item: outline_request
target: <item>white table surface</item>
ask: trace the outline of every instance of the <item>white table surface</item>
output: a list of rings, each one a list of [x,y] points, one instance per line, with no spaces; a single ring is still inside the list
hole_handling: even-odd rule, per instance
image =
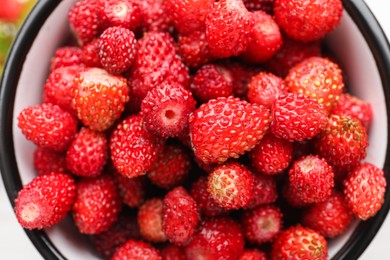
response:
[[[27,259],[32,260],[39,259],[43,259],[28,238],[16,220],[4,188],[3,182],[0,180],[0,259]],[[370,245],[360,258],[362,260],[377,259],[375,260],[390,259],[390,217],[388,217],[382,226],[379,232]],[[384,0],[366,0],[366,2],[382,26],[386,34],[390,36],[390,16],[388,12],[390,9],[390,1]]]

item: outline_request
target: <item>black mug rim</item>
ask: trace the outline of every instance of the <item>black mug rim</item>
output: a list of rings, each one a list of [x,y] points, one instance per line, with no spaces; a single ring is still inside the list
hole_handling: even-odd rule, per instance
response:
[[[17,167],[14,149],[12,131],[12,120],[16,89],[24,61],[40,29],[48,17],[62,0],[50,0],[48,1],[38,1],[26,19],[12,45],[5,65],[3,74],[0,85],[0,168],[7,195],[13,207],[14,205],[14,200],[17,196],[18,191],[22,188],[22,184]],[[361,0],[343,0],[343,4],[344,8],[358,27],[369,46],[377,65],[381,79],[385,96],[387,116],[387,122],[390,127],[390,73],[390,51],[388,41],[383,31],[374,16],[365,3]],[[390,192],[387,191],[385,195],[385,202],[380,211],[372,218],[364,222],[360,222],[353,232],[348,240],[332,259],[357,259],[364,251],[370,243],[378,231],[385,219],[390,207]],[[27,235],[44,259],[66,259],[51,241],[44,231],[40,230],[30,230],[24,229]],[[384,169],[386,175],[387,183],[390,183],[390,154],[387,147]],[[389,126],[387,132],[390,137],[390,130]]]

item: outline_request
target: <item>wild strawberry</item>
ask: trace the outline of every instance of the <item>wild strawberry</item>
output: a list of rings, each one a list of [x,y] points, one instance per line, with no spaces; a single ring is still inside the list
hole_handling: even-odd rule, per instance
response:
[[[303,227],[299,226],[293,226],[281,232],[280,234],[274,243],[272,247],[271,256],[270,254],[272,260],[281,259],[314,259],[323,260],[327,259],[327,249],[328,247],[327,242],[324,237],[315,231],[308,228]]]
[[[240,56],[244,61],[254,63],[260,63],[264,62],[268,60],[278,51],[282,44],[282,36],[279,27],[272,16],[262,11],[256,11],[252,13],[252,15],[254,21],[254,25],[252,29],[250,39],[247,47],[243,53]]]
[[[50,70],[51,72],[57,69],[62,67],[73,66],[77,65],[77,66],[82,64],[81,55],[82,57],[82,51],[80,48],[76,47],[64,46],[66,47],[61,47],[57,49],[54,55],[51,59],[50,64]]]
[[[208,43],[206,40],[205,32],[200,30],[201,31],[195,31],[190,34],[186,35],[179,35],[177,46],[177,50],[178,54],[182,57],[183,61],[188,67],[193,68],[197,68],[205,64],[210,60],[209,53],[209,48]]]
[[[332,168],[326,161],[326,160],[315,155],[309,155],[301,158],[295,161],[289,171],[289,182],[292,193],[301,198],[303,202],[308,203],[316,203],[321,202],[327,199],[330,195],[334,186],[334,174]]]
[[[252,173],[244,166],[240,164],[235,162],[231,162],[217,167],[211,172],[208,178],[208,192],[210,195],[219,206],[229,210],[230,209],[236,209],[241,208],[247,206],[250,200],[253,195],[253,188],[254,178]]]
[[[45,83],[43,93],[43,99],[42,97],[44,103],[51,103],[59,106],[63,109],[75,115],[76,115],[76,111],[72,107],[72,101],[73,97],[71,92],[74,84],[74,79],[78,72],[80,67],[76,65],[74,66],[61,67],[52,71],[49,75]]]
[[[248,97],[249,102],[259,104],[269,108],[273,105],[274,101],[281,95],[289,93],[287,87],[285,84],[283,79],[273,74],[265,72],[260,72],[260,73],[252,77],[247,86],[248,88],[247,99]]]
[[[347,206],[343,195],[336,191],[334,191],[329,198],[322,202],[316,203],[312,205],[305,209],[302,215],[302,224],[320,233],[325,237],[332,238],[342,234],[351,223],[353,219],[353,215]]]
[[[141,27],[144,32],[153,31],[168,31],[170,28],[170,24],[171,22],[169,16],[165,12],[163,5],[164,0],[134,0],[138,5],[140,9],[141,17]]]
[[[97,36],[99,32],[100,20],[98,12],[99,6],[98,7],[99,1],[97,0],[82,0],[75,3],[71,9],[68,14],[68,18],[71,30],[76,38],[80,46],[82,46],[90,41]]]
[[[46,148],[37,147],[37,148],[34,152],[34,166],[37,171],[38,175],[43,175],[48,174],[53,172],[60,173],[67,173],[68,171],[66,165],[66,154],[64,153],[58,153]]]
[[[131,115],[120,122],[112,133],[110,139],[111,158],[115,167],[119,173],[124,175],[130,178],[146,174],[147,171],[150,170],[154,162],[158,159],[158,155],[162,148],[162,140],[154,136],[144,128],[144,122],[141,116],[137,115]]]
[[[325,126],[327,121],[327,113],[324,107],[323,107],[314,99],[302,94],[296,94],[291,93],[279,96],[276,100],[272,108],[272,115],[271,132],[277,137],[291,141],[301,141],[306,139],[310,139],[317,135]]]
[[[20,190],[16,199],[15,200],[15,211],[17,219],[22,226],[27,229],[41,229],[52,226],[62,220],[71,209],[75,200],[76,192],[76,186],[74,180],[69,175],[60,173],[50,173],[52,174],[41,175],[35,178]]]
[[[344,193],[346,202],[348,206],[357,217],[364,220],[374,216],[381,208],[384,201],[384,196],[387,185],[383,170],[370,163],[364,163],[357,167],[350,173],[349,173],[344,181]]]
[[[242,255],[240,256],[238,260],[266,260],[268,259],[266,253],[257,249],[246,249]]]
[[[83,64],[88,67],[102,67],[99,56],[99,38],[96,38],[82,47],[82,52],[81,59]]]
[[[110,73],[115,74],[120,74],[125,71],[129,69],[133,62],[134,61],[136,40],[133,32],[126,28],[120,27],[110,27],[105,30],[100,36],[98,45],[99,49],[99,57],[102,67]]]
[[[210,50],[210,54],[214,57],[219,58],[225,58],[238,55],[246,49],[250,39],[250,35],[254,22],[251,15],[245,7],[241,0],[220,0],[222,1],[215,2],[208,14],[206,20],[206,38],[208,42]]]
[[[346,115],[356,119],[360,120],[364,127],[368,130],[370,126],[372,119],[373,115],[371,105],[367,102],[355,96],[345,93],[341,93],[338,102],[333,108],[331,112],[333,114]]]
[[[108,230],[98,234],[91,236],[91,240],[94,247],[99,254],[104,257],[108,259],[112,257],[116,250],[118,248],[126,242],[131,239],[140,239],[140,233],[139,228],[136,217],[133,216],[126,212],[126,213],[121,212],[118,218],[118,221],[113,224]]]
[[[249,154],[251,161],[252,166],[259,172],[265,174],[276,174],[280,173],[288,167],[292,159],[293,153],[293,147],[292,143],[286,140],[278,138],[271,134],[266,134],[260,142]]]
[[[337,64],[325,58],[317,57],[311,57],[294,66],[289,72],[285,79],[287,85],[290,92],[303,94],[311,97],[317,100],[320,104],[324,105],[327,110],[330,111],[332,107],[336,104],[342,91],[344,90],[344,86],[342,72]]]
[[[240,227],[236,222],[229,218],[212,218],[204,221],[192,240],[185,248],[186,255],[189,260],[200,259],[235,259],[244,252],[244,239]]]
[[[274,240],[279,233],[282,227],[282,214],[280,210],[277,206],[271,205],[266,205],[264,206],[260,206],[250,210],[244,212],[241,218],[241,223],[243,227],[243,232],[246,239],[251,243],[258,244],[262,244],[266,242],[270,242]]]
[[[268,129],[270,121],[270,115],[268,109],[260,105],[250,104],[245,101],[230,96],[211,100],[207,103],[200,106],[189,118],[190,135],[195,155],[206,164],[213,163],[222,163],[231,157],[236,158],[253,148],[262,138]]]
[[[281,192],[283,197],[288,204],[294,208],[303,208],[309,205],[309,204],[304,202],[302,198],[302,196],[297,196],[296,192],[289,183],[287,180],[283,185],[282,187],[282,191]]]
[[[147,185],[147,181],[146,176],[139,176],[130,178],[124,175],[120,174],[115,174],[118,186],[123,203],[129,207],[134,208],[139,207],[143,203],[146,196]]]
[[[74,174],[79,176],[90,177],[96,176],[101,173],[106,162],[108,158],[108,143],[105,135],[103,134],[84,127],[77,134],[67,150],[66,159],[67,168]]]
[[[146,128],[156,135],[164,137],[171,137],[178,136],[184,129],[188,127],[188,117],[195,109],[196,102],[192,96],[191,92],[187,90],[181,85],[175,82],[163,82],[148,92],[141,105],[141,114],[145,122]]]
[[[290,68],[308,58],[315,56],[321,56],[321,41],[305,42],[296,41],[286,36],[283,39],[283,43],[281,47],[275,55],[269,60],[264,64],[265,68],[269,71],[279,76],[284,78],[288,73]]]
[[[189,155],[186,150],[182,146],[176,145],[166,145],[163,150],[159,155],[159,157],[147,174],[148,177],[153,184],[159,187],[166,189],[170,189],[176,186],[183,184],[187,177],[191,168],[191,160]]]
[[[183,1],[169,0],[165,0],[163,3],[165,13],[169,16],[172,23],[181,35],[182,34],[187,35],[192,33],[195,31],[204,29],[206,17],[214,1],[212,0],[187,0]]]
[[[349,170],[358,165],[360,161],[366,157],[366,149],[368,145],[368,136],[366,130],[362,125],[359,120],[351,118],[347,116],[335,115],[330,115],[327,124],[315,140],[315,149],[320,156],[326,159],[329,164],[336,170]]]
[[[232,76],[228,70],[222,66],[214,64],[207,64],[197,70],[197,71],[193,78],[191,89],[197,99],[203,103],[207,102],[211,99],[215,99],[219,97],[227,97],[232,95],[233,91],[232,80]]]
[[[131,239],[117,249],[115,253],[112,257],[111,259],[114,260],[126,260],[137,259],[160,260],[162,259],[158,251],[152,246],[144,242]]]
[[[99,131],[103,131],[111,127],[114,123],[121,115],[129,98],[129,89],[126,82],[126,79],[120,76],[115,76],[100,68],[85,68],[79,72],[75,79],[75,84],[72,91],[73,94],[72,107],[76,109],[78,118],[87,126],[93,130]]]
[[[250,11],[256,11],[260,10],[268,13],[271,14],[273,13],[274,0],[243,0],[244,3],[246,8]]]
[[[77,193],[75,203],[74,203],[72,212],[76,227],[77,227],[80,233],[85,234],[97,234],[107,230],[117,221],[122,205],[118,189],[112,176],[105,174],[91,178],[84,178],[79,181],[77,185]]]
[[[276,180],[271,176],[264,175],[260,174],[254,174],[253,177],[254,180],[253,185],[253,195],[248,204],[245,208],[247,209],[251,209],[256,207],[260,205],[268,204],[276,202],[278,195]]]
[[[160,242],[165,242],[167,239],[167,237],[163,231],[162,225],[163,211],[163,203],[162,199],[153,198],[146,201],[139,209],[137,217],[139,225],[142,238],[148,241],[157,243]]]
[[[193,236],[196,230],[199,220],[198,208],[195,201],[187,192],[182,186],[178,186],[165,195],[163,202],[163,216],[162,223],[164,232],[171,243],[181,246],[187,244]]]
[[[306,41],[320,40],[327,34],[331,32],[339,23],[342,15],[343,8],[341,0],[331,0],[311,1],[303,2],[296,0],[275,0],[274,7],[274,15],[277,22],[282,29],[291,37],[297,40]]]
[[[208,184],[207,177],[203,176],[201,176],[198,180],[192,183],[191,191],[191,195],[196,202],[201,213],[206,216],[210,217],[219,216],[226,214],[227,212],[225,209],[217,205],[217,204],[211,197],[207,190]]]
[[[134,1],[130,0],[106,0],[98,2],[100,5],[98,10],[99,18],[101,21],[101,28],[104,29],[111,27],[119,26],[133,31],[139,27],[141,23],[141,12],[139,7]]]
[[[27,139],[31,141],[36,145],[43,148],[48,148],[58,152],[65,151],[75,136],[77,129],[77,120],[73,115],[57,106],[49,103],[45,104],[34,105],[26,108],[21,111],[18,116],[18,126]]]
[[[183,248],[172,244],[169,244],[162,248],[160,252],[161,255],[163,260],[187,260],[187,258],[185,255],[185,253]]]

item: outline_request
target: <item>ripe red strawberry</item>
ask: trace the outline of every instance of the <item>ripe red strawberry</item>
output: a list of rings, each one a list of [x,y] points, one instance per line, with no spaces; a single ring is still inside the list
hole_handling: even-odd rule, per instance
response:
[[[74,174],[80,176],[89,177],[93,177],[98,175],[102,172],[103,168],[107,161],[108,157],[108,143],[105,135],[101,133],[97,132],[85,127],[83,127],[78,133],[70,145],[67,151],[66,158],[66,164],[68,169]]]
[[[191,168],[191,160],[189,155],[186,150],[182,146],[173,144],[175,145],[166,145],[163,150],[159,155],[159,157],[148,172],[147,175],[151,182],[158,187],[166,189],[170,189],[174,187],[182,184],[187,179],[189,172]]]
[[[120,76],[115,76],[100,68],[84,68],[79,72],[74,80],[75,84],[72,91],[73,95],[72,106],[77,112],[78,117],[84,124],[93,130],[99,131],[103,131],[111,127],[114,123],[121,115],[129,98],[129,89],[126,82],[126,79]]]
[[[163,82],[148,92],[141,105],[141,114],[145,122],[146,129],[159,136],[166,137],[171,137],[178,136],[186,128],[188,128],[188,120],[189,114],[195,110],[196,101],[194,99],[191,92],[185,89],[181,84],[174,82]]]
[[[146,174],[147,171],[150,170],[154,162],[158,159],[158,155],[162,149],[162,140],[154,136],[145,129],[144,124],[145,124],[141,116],[137,115],[131,115],[120,122],[112,133],[110,139],[111,158],[115,167],[119,173],[124,175],[130,178]]]
[[[169,244],[162,248],[160,252],[161,255],[163,260],[187,260],[187,258],[185,255],[185,253],[183,248],[172,244]]]
[[[215,99],[219,97],[227,97],[233,94],[233,90],[232,81],[233,81],[231,73],[227,69],[222,66],[214,64],[207,64],[197,70],[192,82],[191,89],[195,96],[200,102],[205,103],[211,99]]]
[[[126,242],[131,239],[140,239],[140,234],[139,227],[137,222],[137,218],[133,216],[128,213],[121,212],[118,218],[118,221],[113,224],[107,231],[91,236],[91,240],[94,247],[99,254],[107,259],[111,258],[117,249]]]
[[[333,114],[346,115],[356,119],[360,120],[364,127],[368,130],[370,126],[372,119],[373,115],[371,105],[367,102],[355,96],[346,93],[342,93],[339,98],[338,102],[333,108],[331,112]]]
[[[50,64],[50,71],[53,71],[59,68],[64,67],[77,65],[81,65],[82,63],[81,57],[82,55],[82,51],[81,49],[77,47],[65,46],[66,47],[61,47],[57,49],[54,55],[51,59]]]
[[[320,156],[326,159],[329,164],[336,170],[345,170],[347,171],[358,165],[360,161],[366,157],[366,149],[368,145],[368,136],[366,130],[362,125],[359,120],[351,118],[347,116],[335,115],[330,115],[326,126],[315,140],[315,149]]]
[[[316,100],[302,94],[296,94],[290,93],[288,94],[279,96],[276,100],[272,108],[272,118],[273,118],[270,129],[275,136],[290,141],[301,141],[306,139],[310,139],[317,135],[325,126],[327,121],[327,113],[324,107],[319,104]]]
[[[278,195],[276,180],[271,176],[264,175],[260,174],[254,174],[253,177],[254,181],[253,186],[253,195],[248,204],[245,208],[247,209],[251,209],[256,207],[260,205],[268,204],[276,202]]]
[[[34,152],[34,166],[37,171],[38,175],[43,175],[48,174],[53,172],[60,173],[67,173],[68,171],[66,165],[66,154],[64,153],[58,153],[46,148],[37,147],[37,148]]]
[[[82,47],[82,51],[81,60],[84,65],[88,67],[102,67],[99,56],[99,38],[97,38],[86,44]]]
[[[271,256],[270,254],[272,260],[281,259],[291,259],[295,260],[304,259],[314,259],[323,260],[327,259],[327,251],[328,247],[327,242],[324,237],[315,231],[308,228],[303,227],[299,226],[293,226],[281,232],[280,234],[274,243],[272,247]]]
[[[243,228],[243,232],[246,239],[251,243],[260,245],[266,242],[272,242],[280,232],[282,227],[282,212],[277,206],[273,205],[266,205],[257,207],[251,210],[245,211],[241,217],[241,223]]]
[[[208,184],[207,177],[203,176],[201,176],[198,180],[192,183],[191,191],[191,195],[196,202],[200,211],[201,214],[205,216],[211,217],[220,216],[226,214],[227,212],[225,209],[217,205],[216,203],[211,197],[207,190]]]
[[[101,21],[101,28],[104,29],[111,27],[119,26],[133,31],[139,27],[141,23],[141,12],[139,6],[132,0],[104,0],[99,2],[99,8],[98,10],[99,18]]]
[[[274,15],[277,22],[289,36],[295,39],[303,41],[310,41],[322,39],[325,35],[329,33],[339,24],[343,10],[342,1],[338,0],[307,1],[303,2],[298,0],[275,0],[274,7]]]
[[[167,237],[170,242],[179,246],[187,244],[192,238],[196,230],[199,220],[198,208],[195,201],[182,186],[178,186],[165,195],[163,202],[163,217],[162,222],[163,230]]]
[[[275,55],[269,60],[264,64],[265,68],[269,71],[279,76],[284,78],[288,73],[289,69],[300,62],[308,58],[315,56],[321,56],[321,41],[305,42],[296,41],[290,38],[285,36],[283,39],[283,43],[281,47]]]
[[[247,206],[251,199],[253,195],[253,187],[254,179],[253,175],[245,166],[235,162],[231,162],[217,167],[211,172],[208,178],[208,192],[210,195],[219,206],[229,210],[230,209],[236,209],[241,208]]]
[[[270,133],[265,135],[258,145],[257,144],[253,150],[251,150],[249,154],[252,166],[259,172],[265,174],[276,174],[280,173],[288,167],[292,159],[293,153],[293,147],[292,143],[286,140],[278,138]]]
[[[129,69],[132,64],[134,60],[135,52],[136,40],[133,32],[126,28],[120,27],[109,27],[100,35],[98,44],[99,50],[99,56],[100,62],[103,68],[112,74],[120,74],[125,71]]]
[[[206,17],[214,1],[212,0],[187,0],[183,1],[169,0],[165,0],[163,3],[165,13],[169,16],[172,23],[181,35],[182,34],[187,35],[192,33],[195,31],[204,29]]]
[[[170,28],[170,24],[171,22],[169,16],[165,12],[163,6],[163,0],[134,0],[138,5],[140,9],[141,17],[141,27],[144,32],[153,31],[168,31]]]
[[[58,152],[65,151],[68,147],[71,141],[72,141],[77,130],[77,120],[73,115],[57,106],[49,103],[45,104],[42,104],[30,106],[22,110],[17,117],[18,121],[18,126],[27,139],[31,141],[36,145],[43,148],[48,148]]]
[[[332,238],[342,234],[351,223],[353,219],[353,215],[347,206],[343,195],[336,191],[334,191],[329,198],[322,202],[314,204],[305,209],[302,215],[302,224],[320,233],[325,237]]]
[[[260,10],[271,14],[273,13],[274,0],[243,0],[244,3],[246,7],[249,11],[256,11]]]
[[[331,195],[332,189],[334,186],[334,174],[332,168],[326,161],[326,160],[316,155],[307,155],[295,161],[289,171],[289,184],[292,192],[295,196],[300,197],[303,202],[308,203],[316,203],[324,201]]]
[[[295,208],[303,208],[309,205],[309,204],[304,202],[302,198],[302,196],[297,196],[296,192],[291,186],[288,181],[284,183],[284,184],[281,192],[283,197],[289,205]]]
[[[82,46],[90,41],[97,36],[99,32],[100,20],[98,12],[99,6],[99,0],[81,0],[74,4],[68,14],[68,18],[71,30],[76,38],[80,46]]]
[[[77,193],[75,202],[72,210],[74,222],[80,233],[85,234],[97,234],[108,230],[117,220],[122,207],[122,204],[117,186],[113,177],[104,173],[103,175],[91,178],[84,178],[79,181],[77,185]]]
[[[133,208],[138,207],[143,203],[146,195],[147,185],[147,180],[146,176],[142,176],[134,177],[130,178],[121,174],[115,174],[116,179],[117,183],[123,203],[129,207]]]
[[[212,218],[204,221],[195,235],[193,239],[185,248],[186,255],[189,260],[200,259],[224,259],[228,260],[235,259],[243,253],[244,249],[244,239],[240,227],[236,222],[229,218]]]
[[[257,249],[246,249],[242,255],[240,256],[238,260],[266,260],[268,259],[266,253]]]
[[[74,66],[60,67],[52,71],[49,75],[46,81],[44,86],[42,99],[44,103],[51,103],[59,106],[63,109],[71,113],[76,115],[76,111],[72,107],[72,100],[73,98],[71,93],[74,83],[74,79],[78,72],[80,67],[76,65]]]
[[[219,58],[225,58],[238,55],[245,50],[249,42],[252,28],[254,23],[253,18],[246,8],[241,0],[220,0],[222,1],[215,2],[208,14],[206,20],[206,38],[208,42],[210,50],[210,54],[214,57]]]
[[[370,163],[364,163],[357,167],[350,173],[349,173],[344,181],[344,193],[346,202],[348,206],[357,217],[364,220],[374,216],[381,208],[384,201],[384,196],[387,185],[383,170]]]
[[[111,260],[130,260],[134,259],[155,260],[160,260],[162,259],[158,251],[152,246],[144,242],[131,239],[117,249],[115,253],[112,257]]]
[[[157,198],[153,198],[146,201],[139,209],[137,217],[139,225],[142,238],[148,241],[156,243],[160,242],[164,242],[168,239],[164,232],[162,227],[163,209],[163,203],[162,199]]]
[[[210,60],[209,53],[209,48],[208,43],[206,39],[205,31],[199,30],[200,31],[195,31],[190,34],[186,35],[179,35],[177,46],[177,50],[178,54],[182,57],[183,61],[188,67],[193,68],[197,68],[205,64]]]
[[[269,108],[271,108],[274,102],[280,95],[287,94],[288,90],[286,85],[283,79],[273,74],[265,72],[260,72],[260,73],[252,77],[248,84],[248,90],[247,97],[249,102],[259,104]]]
[[[270,123],[270,115],[268,109],[260,105],[250,104],[245,101],[230,96],[211,100],[207,103],[201,105],[189,118],[190,135],[195,155],[202,161],[207,164],[212,163],[222,163],[230,157],[237,158],[244,153],[252,149],[261,139],[267,131]]]
[[[254,21],[254,25],[252,29],[250,39],[247,47],[245,51],[240,56],[244,61],[254,63],[261,63],[266,61],[270,59],[280,48],[282,44],[282,36],[279,27],[272,16],[262,11],[256,11],[252,13],[252,18]]]
[[[325,58],[317,57],[311,57],[303,61],[291,68],[285,79],[287,85],[290,92],[295,93],[300,93],[313,98],[317,100],[320,104],[324,105],[329,112],[333,106],[337,103],[340,95],[344,89],[344,86],[342,72],[337,64]]]
[[[60,173],[52,173],[50,174],[42,175],[35,178],[20,190],[16,199],[15,200],[15,211],[17,219],[22,226],[27,229],[40,229],[54,225],[64,218],[71,209],[75,200],[76,192],[76,186],[74,180],[69,175]]]

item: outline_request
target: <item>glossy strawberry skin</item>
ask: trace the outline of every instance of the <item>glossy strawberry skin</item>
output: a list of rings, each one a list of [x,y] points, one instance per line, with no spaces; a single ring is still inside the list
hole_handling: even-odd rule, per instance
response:
[[[81,57],[82,55],[82,51],[80,48],[76,47],[68,46],[64,46],[66,47],[61,47],[57,49],[54,55],[51,59],[50,64],[50,71],[53,71],[57,69],[62,67],[75,66],[80,66],[82,63]]]
[[[146,176],[139,176],[130,178],[124,175],[115,172],[115,176],[122,200],[124,204],[131,208],[136,208],[140,206],[144,201],[146,197],[146,191],[148,187],[148,184]]]
[[[114,254],[111,259],[113,260],[134,259],[162,260],[160,259],[162,259],[157,249],[150,245],[144,242],[137,240],[130,239],[124,244],[118,248]]]
[[[245,209],[251,209],[256,207],[260,205],[270,204],[275,202],[278,198],[277,182],[276,181],[272,176],[269,176],[261,174],[254,174],[253,177],[254,180],[253,185],[253,195]]]
[[[36,177],[31,182],[26,185],[18,192],[18,196],[15,200],[15,214],[20,224],[27,229],[41,229],[52,226],[62,220],[71,209],[76,197],[76,185],[73,179],[69,175],[60,173],[51,173]]]
[[[38,175],[40,175],[49,174],[53,172],[61,173],[65,173],[69,172],[66,166],[66,153],[58,153],[46,148],[37,147],[37,148],[34,152],[34,166],[37,171]]]
[[[353,171],[349,173],[343,183],[345,199],[348,206],[351,209],[355,216],[363,220],[373,217],[381,208],[384,201],[384,195],[387,184],[383,170],[376,166],[370,163],[362,163],[361,165],[356,167]]]
[[[210,59],[209,54],[209,48],[208,43],[206,40],[205,30],[199,30],[187,35],[179,35],[177,46],[177,50],[178,54],[182,57],[184,63],[190,68],[198,68],[203,65],[207,63]]]
[[[39,147],[48,148],[58,152],[65,151],[76,134],[77,128],[77,120],[73,115],[57,106],[49,103],[45,104],[41,104],[28,107],[21,111],[18,116],[18,125],[25,137]]]
[[[168,244],[162,249],[161,249],[160,253],[162,257],[163,260],[187,260],[185,253],[183,248],[172,244]]]
[[[82,52],[81,59],[84,65],[88,67],[102,67],[101,62],[100,64],[99,49],[99,40],[100,39],[96,38],[90,42],[86,44],[82,47]]]
[[[246,249],[243,254],[239,257],[239,260],[267,260],[267,254],[264,252],[257,249]]]
[[[162,199],[157,198],[153,198],[146,201],[140,207],[137,216],[138,221],[142,238],[148,241],[157,243],[160,242],[164,242],[168,240],[162,228],[163,207],[163,203]]]
[[[143,32],[154,31],[166,31],[170,30],[170,25],[171,21],[169,16],[166,13],[163,6],[163,0],[134,0],[138,5],[140,9],[141,17],[141,28]]]
[[[209,102],[202,105],[189,117],[190,134],[195,155],[206,164],[211,163],[222,163],[231,157],[237,158],[244,153],[252,149],[261,139],[268,129],[270,121],[270,115],[267,109],[262,106],[248,103],[237,98],[229,97],[221,97],[221,98],[210,100]]]
[[[105,0],[103,1],[99,1],[99,7],[98,9],[99,19],[101,19],[100,29],[106,29],[110,27],[119,26],[134,31],[140,26],[142,17],[141,16],[141,12],[139,7],[134,1],[130,0]]]
[[[137,115],[131,115],[120,122],[113,131],[110,137],[110,144],[111,158],[115,167],[119,173],[124,175],[130,178],[146,174],[146,173],[151,167],[154,162],[158,159],[158,155],[163,147],[163,141],[159,138],[154,136],[144,128],[144,122],[141,116]]]

